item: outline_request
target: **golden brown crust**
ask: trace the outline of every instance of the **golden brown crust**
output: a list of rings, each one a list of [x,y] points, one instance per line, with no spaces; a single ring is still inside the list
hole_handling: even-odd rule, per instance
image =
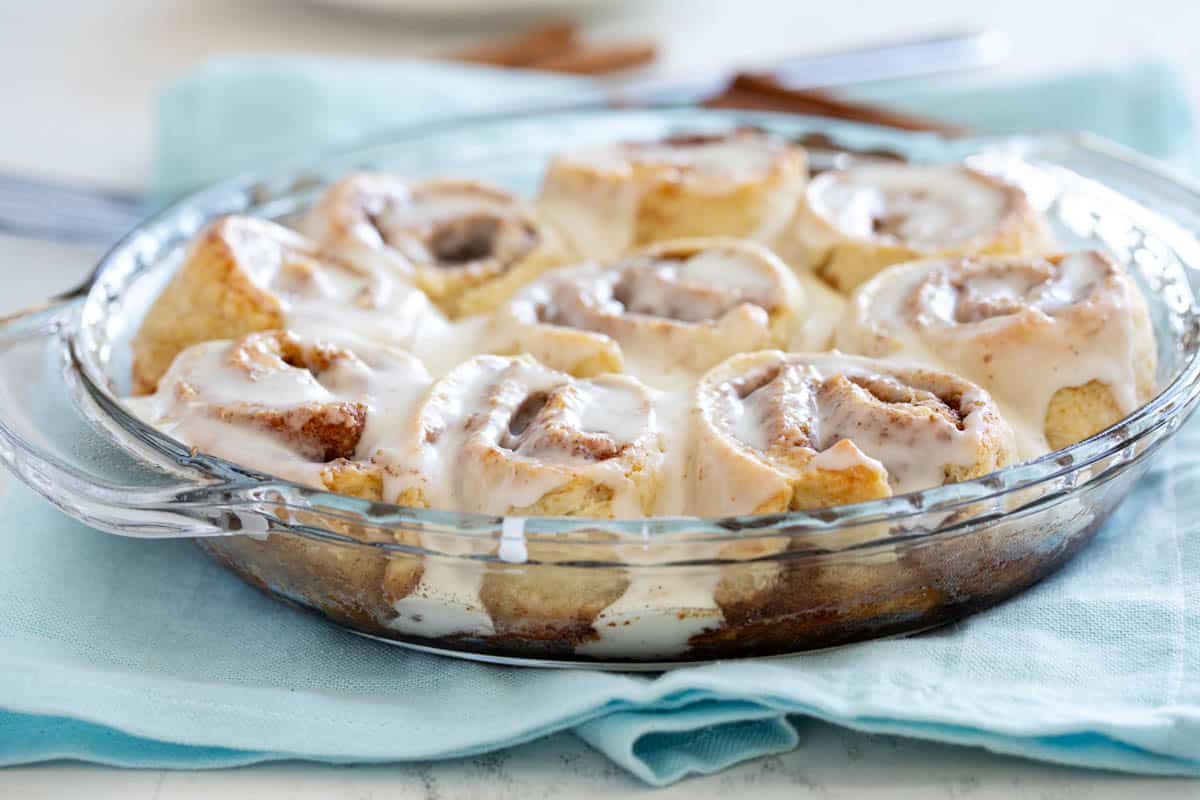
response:
[[[306,229],[327,251],[368,268],[385,267],[412,280],[452,318],[486,312],[507,299],[514,291],[546,270],[564,263],[568,257],[557,233],[540,222],[521,200],[497,187],[479,181],[454,179],[411,181],[384,174],[360,173],[345,177],[327,190],[306,221]]]
[[[617,601],[629,586],[629,581],[620,571],[557,565],[562,562],[586,563],[614,560],[614,552],[604,544],[612,537],[597,533],[594,545],[578,538],[569,545],[558,545],[540,540],[527,540],[529,564],[492,564],[481,582],[480,598],[492,620],[498,636],[517,635],[534,640],[568,638],[577,643],[594,639],[596,635],[592,627],[598,615],[608,606]]]
[[[1057,450],[1083,440],[1115,423],[1124,416],[1108,386],[1093,379],[1084,385],[1061,388],[1053,395],[1046,413],[1044,426],[1046,438],[1051,449]]]
[[[551,159],[537,203],[541,213],[565,234],[577,256],[609,261],[634,248],[673,239],[700,236],[759,237],[784,221],[807,177],[804,152],[778,139],[751,129],[743,129],[726,134],[675,137],[659,142],[620,144],[604,155],[567,156]],[[697,155],[707,148],[730,146],[728,160]],[[747,165],[736,151],[743,148],[753,154]]]
[[[234,338],[253,332],[283,327],[283,313],[279,300],[263,287],[258,277],[246,268],[247,260],[242,248],[266,246],[279,248],[279,253],[293,253],[298,259],[311,258],[315,251],[299,236],[269,222],[242,217],[227,217],[210,224],[194,241],[180,269],[151,306],[132,342],[134,395],[150,394],[177,354],[190,345],[212,340]]]

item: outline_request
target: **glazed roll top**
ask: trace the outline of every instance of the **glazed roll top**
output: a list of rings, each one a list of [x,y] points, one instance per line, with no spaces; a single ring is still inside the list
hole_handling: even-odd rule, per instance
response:
[[[406,432],[394,445],[381,448],[375,460],[387,467],[386,495],[404,505],[499,514],[581,516],[604,518],[645,516],[657,495],[663,454],[652,397],[646,388],[633,378],[611,375],[581,381],[524,357],[477,356],[460,365],[433,385]]]
[[[1019,188],[963,166],[890,164],[876,164],[823,173],[811,181],[792,221],[784,227],[775,243],[780,254],[798,269],[812,270],[841,291],[849,291],[890,264],[928,256],[976,253],[1011,253],[1045,250],[1053,245],[1046,224]]]
[[[382,483],[379,471],[364,461],[381,440],[391,439],[397,422],[413,407],[430,380],[422,364],[406,352],[376,348],[355,353],[330,344],[301,338],[290,332],[275,331],[252,334],[234,341],[210,341],[187,348],[175,360],[153,395],[126,401],[132,412],[158,429],[198,449],[244,465],[313,486],[379,500]]]
[[[897,355],[945,366],[985,386],[996,398],[1017,432],[1022,457],[1030,458],[1081,440],[1117,421],[1154,395],[1156,359],[1154,338],[1143,295],[1125,270],[1097,251],[1043,257],[979,257],[921,261],[893,267],[861,287],[852,298],[851,310],[838,332],[837,343],[840,349],[875,356]]]
[[[695,414],[699,423],[689,472],[695,513],[706,515],[765,513],[829,506],[884,497],[987,474],[1015,460],[1012,433],[985,390],[948,373],[840,355],[795,354],[767,351],[734,356],[708,373],[698,385]]]
[[[636,247],[665,240],[703,235],[766,238],[788,219],[807,177],[804,152],[782,140],[756,130],[740,129],[728,133],[679,136],[658,141],[619,143],[556,157],[550,162],[537,204],[544,217],[563,232],[578,257],[609,261]]]
[[[132,343],[135,394],[150,393],[177,354],[190,345],[217,339],[228,339],[263,330],[289,329],[301,335],[354,346],[371,343],[406,348],[415,346],[419,337],[433,335],[446,325],[425,295],[394,275],[324,255],[315,243],[289,229],[262,219],[234,216],[212,222],[192,243],[178,272],[152,305]]]
[[[681,373],[707,369],[733,353],[785,345],[804,305],[804,291],[785,265],[761,245],[738,240],[717,238],[673,241],[649,247],[607,268],[593,264],[556,271],[522,290],[497,316],[498,337],[511,352],[528,352],[553,367],[581,376],[632,369],[649,379],[669,382]]]
[[[546,269],[567,260],[556,232],[539,222],[525,203],[506,191],[478,181],[446,179],[418,182],[381,174],[355,174],[333,185],[313,208],[305,223],[305,230],[331,252],[359,264],[385,268],[410,278],[444,309],[455,316],[485,311],[508,297],[514,289]]]

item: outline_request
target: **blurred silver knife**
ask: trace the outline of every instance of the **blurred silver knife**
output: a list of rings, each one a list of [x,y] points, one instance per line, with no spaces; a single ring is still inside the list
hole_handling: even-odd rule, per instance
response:
[[[700,78],[696,76],[641,80],[618,89],[614,93],[615,99],[633,104],[682,104],[699,103],[722,92],[735,72],[767,72],[781,86],[794,90],[815,89],[960,72],[995,65],[1006,59],[1011,50],[1008,36],[996,31],[966,31],[935,34],[913,39],[880,43],[824,53],[808,54],[787,60],[744,65]]]
[[[781,85],[791,89],[810,89],[957,72],[994,65],[1008,56],[1008,37],[993,31],[938,34],[910,40],[871,45],[768,63],[744,65],[740,69],[769,73]],[[94,188],[0,173],[0,233],[40,239],[91,244],[110,244],[133,227],[148,213],[144,201],[135,192]],[[719,94],[728,84],[732,71],[725,71],[708,76],[632,81],[612,90],[607,101],[613,105],[694,104]],[[541,110],[536,106],[519,109],[497,109],[506,113]],[[569,108],[556,103],[550,110]],[[595,106],[595,99],[580,105]]]

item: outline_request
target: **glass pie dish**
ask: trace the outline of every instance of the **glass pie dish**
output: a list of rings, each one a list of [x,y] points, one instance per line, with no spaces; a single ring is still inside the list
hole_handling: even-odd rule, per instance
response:
[[[100,262],[88,289],[0,321],[0,457],[19,477],[73,517],[101,530],[126,536],[188,538],[239,577],[276,597],[304,606],[362,635],[450,655],[526,665],[654,668],[714,659],[782,655],[930,628],[998,603],[1050,574],[1083,547],[1145,470],[1156,449],[1187,419],[1200,395],[1196,285],[1200,256],[1200,192],[1152,164],[1097,139],[1057,135],[948,139],[799,116],[676,108],[644,110],[583,110],[479,119],[412,130],[370,146],[266,177],[243,177],[190,197],[132,231]],[[631,520],[496,516],[415,509],[343,496],[296,484],[195,451],[129,415],[118,399],[129,393],[130,341],[149,305],[179,263],[187,243],[210,219],[233,212],[287,221],[305,210],[324,187],[350,171],[368,169],[421,177],[471,174],[526,195],[532,194],[548,158],[560,148],[745,127],[828,144],[814,156],[836,161],[872,152],[928,163],[961,161],[1019,184],[1048,219],[1065,248],[1096,247],[1130,269],[1147,295],[1158,345],[1158,396],[1122,421],[1078,444],[976,479],[865,503],[806,511],[715,519],[674,517]]]

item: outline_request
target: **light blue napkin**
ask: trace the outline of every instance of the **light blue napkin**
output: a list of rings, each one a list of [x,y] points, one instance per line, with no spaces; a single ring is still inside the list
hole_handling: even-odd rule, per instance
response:
[[[302,156],[349,145],[411,124],[440,118],[541,105],[581,102],[602,96],[589,79],[471,65],[413,61],[386,62],[333,59],[247,57],[209,62],[169,86],[158,99],[158,151],[152,197],[161,201],[240,172],[262,170],[276,163],[293,162]]]
[[[338,148],[418,122],[458,115],[600,98],[599,92],[588,79],[434,62],[372,62],[328,59],[248,57],[210,62],[169,86],[160,96],[158,114],[158,156],[152,194],[160,201],[239,172],[264,169],[274,163],[291,162],[307,154]],[[854,95],[994,132],[1049,129],[1088,130],[1167,161],[1194,163],[1193,121],[1187,93],[1178,75],[1166,65],[1152,62],[1022,84],[983,87],[960,78],[877,84],[852,91]]]
[[[1200,774],[1200,419],[1161,452],[1155,468],[1084,553],[1061,573],[1007,604],[938,632],[779,660],[723,663],[653,676],[490,667],[414,653],[367,641],[264,597],[215,566],[188,543],[124,540],[77,525],[13,482],[0,496],[6,527],[0,572],[0,764],[71,758],[132,766],[214,767],[285,758],[356,762],[442,758],[497,749],[569,729],[640,778],[657,785],[798,745],[797,729],[815,717],[856,729],[964,744],[1061,763],[1161,774]],[[405,75],[420,74],[422,97],[439,97],[458,109],[499,93],[504,80],[493,72],[422,65],[382,67],[245,61],[210,67],[169,89],[163,103],[163,188],[245,165],[267,151],[273,120],[288,120],[288,148],[318,148],[413,115]],[[1044,127],[1091,128],[1179,161],[1190,157],[1191,122],[1169,72],[1155,66],[1056,81],[1047,88],[987,90],[971,97],[983,120],[996,102]],[[1071,118],[1057,118],[1071,87],[1105,105],[1079,101]],[[969,123],[959,94],[947,108]],[[520,76],[520,90],[534,92],[537,76]],[[205,126],[212,138],[204,143],[191,134]],[[274,89],[289,85],[289,108]],[[338,125],[321,117],[336,108]],[[547,91],[565,90],[552,78]],[[390,103],[378,109],[382,88]]]

